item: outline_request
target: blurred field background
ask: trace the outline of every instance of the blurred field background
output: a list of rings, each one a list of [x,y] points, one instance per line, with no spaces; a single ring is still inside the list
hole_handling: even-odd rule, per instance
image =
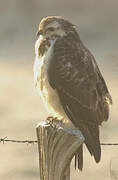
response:
[[[33,84],[33,72],[32,70],[34,58],[34,49],[35,37],[39,22],[44,17],[50,15],[60,15],[65,17],[77,25],[80,33],[80,36],[84,43],[91,51],[94,55],[98,63],[104,77],[108,85],[110,91],[113,98],[114,104],[111,108],[110,118],[108,123],[104,123],[101,128],[101,142],[118,142],[118,65],[118,1],[114,0],[105,0],[101,1],[93,0],[59,0],[61,1],[53,0],[0,0],[0,138],[6,136],[9,138],[21,140],[30,139],[36,139],[36,135],[35,128],[38,122],[43,120],[46,118],[47,114],[37,93],[35,92]],[[39,180],[38,155],[37,145],[16,144],[6,143],[3,145],[1,142],[0,147],[0,180]],[[83,180],[111,180],[110,169],[110,164],[114,163],[112,159],[118,160],[118,146],[102,146],[102,158],[100,163],[96,165],[85,148],[84,155],[84,167],[83,171],[79,173],[74,170],[74,166],[72,164],[71,174],[72,180],[82,179]],[[115,166],[115,174],[118,174],[118,166]],[[112,172],[113,177],[114,172]]]

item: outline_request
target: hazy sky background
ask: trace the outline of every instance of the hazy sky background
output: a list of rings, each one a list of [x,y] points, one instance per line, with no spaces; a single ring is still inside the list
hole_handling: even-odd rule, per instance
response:
[[[0,31],[0,53],[3,58],[9,57],[9,59],[14,59],[17,55],[17,59],[21,57],[25,57],[28,61],[32,58],[34,53],[33,51],[35,39],[35,35],[40,21],[43,17],[50,15],[59,15],[63,16],[71,21],[77,25],[79,30],[81,39],[84,41],[87,46],[97,53],[102,54],[109,55],[113,53],[111,52],[117,53],[118,31],[118,20],[117,22],[118,14],[118,0],[105,0],[101,1],[93,0],[62,0],[58,1],[52,0],[16,0],[0,0],[0,22],[1,26]]]
[[[57,0],[0,0],[0,138],[6,136],[13,139],[36,139],[35,128],[38,122],[43,120],[48,116],[39,97],[34,90],[33,85],[33,70],[32,70],[34,58],[34,47],[36,34],[40,20],[45,16],[54,15],[60,15],[66,18],[76,25],[77,25],[81,40],[82,40],[88,49],[90,49],[95,58],[98,63],[104,77],[107,83],[113,98],[114,104],[112,108],[111,107],[110,119],[108,123],[104,123],[101,129],[101,142],[118,142],[118,97],[118,1],[116,0]],[[0,143],[0,179],[9,180],[39,180],[38,155],[37,145],[31,145],[11,144],[5,143],[4,145]],[[100,180],[98,179],[106,180],[110,180],[110,163],[114,156],[116,161],[118,158],[118,147],[102,147],[102,155],[101,164],[96,165],[85,148],[84,155],[84,169],[82,173],[75,172],[73,166],[71,168],[72,180],[82,179],[83,180]],[[118,174],[118,170],[115,168],[115,174]],[[118,164],[114,167],[118,167]]]

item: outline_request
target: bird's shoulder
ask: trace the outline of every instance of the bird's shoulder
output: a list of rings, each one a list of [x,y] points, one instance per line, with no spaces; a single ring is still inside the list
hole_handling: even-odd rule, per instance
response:
[[[63,82],[68,84],[71,83],[79,86],[80,83],[83,84],[82,82],[87,83],[88,78],[91,79],[92,83],[95,81],[97,81],[97,77],[96,70],[98,68],[96,64],[93,56],[88,49],[86,49],[82,43],[77,41],[75,41],[70,38],[61,38],[63,39],[58,39],[55,43],[53,51],[52,61],[51,68],[51,72],[54,72],[55,76],[53,76],[53,78],[57,79],[58,83],[60,80],[62,84]],[[88,81],[89,83],[90,85],[90,81]]]

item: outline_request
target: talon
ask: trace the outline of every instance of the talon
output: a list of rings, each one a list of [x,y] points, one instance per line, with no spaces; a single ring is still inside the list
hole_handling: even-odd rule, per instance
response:
[[[47,121],[46,119],[47,123],[49,123],[51,126],[53,123],[53,121],[54,117],[52,116],[47,117]]]
[[[52,116],[48,116],[47,119],[48,121],[49,119],[49,121],[53,119],[53,117]]]

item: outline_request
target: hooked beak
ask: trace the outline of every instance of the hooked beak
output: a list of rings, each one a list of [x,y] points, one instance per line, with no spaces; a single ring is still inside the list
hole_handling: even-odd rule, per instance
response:
[[[36,34],[36,38],[37,38],[41,35],[43,35],[43,31],[41,30],[39,30]]]

